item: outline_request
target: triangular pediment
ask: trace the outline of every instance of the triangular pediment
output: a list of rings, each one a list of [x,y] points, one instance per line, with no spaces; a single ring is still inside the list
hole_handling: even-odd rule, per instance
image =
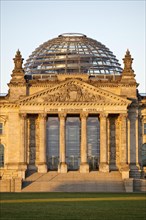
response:
[[[41,104],[46,105],[60,103],[68,104],[71,103],[79,104],[83,103],[101,105],[127,105],[131,103],[131,102],[126,99],[114,94],[104,90],[100,88],[95,87],[85,82],[83,82],[77,79],[70,79],[65,82],[61,83],[52,87],[36,93],[20,100],[19,101],[18,103],[23,105],[27,104],[31,105],[31,104],[35,105]]]

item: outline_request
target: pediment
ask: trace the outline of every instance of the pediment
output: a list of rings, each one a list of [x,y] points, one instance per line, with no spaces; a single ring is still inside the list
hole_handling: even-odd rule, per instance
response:
[[[39,92],[24,98],[18,101],[20,102],[17,103],[24,105],[32,105],[30,104],[37,105],[46,105],[60,103],[68,104],[71,103],[79,104],[84,103],[98,105],[127,105],[131,103],[131,102],[126,99],[114,94],[99,88],[94,87],[94,86],[76,79],[69,79],[71,80],[66,80],[66,81],[52,87]]]

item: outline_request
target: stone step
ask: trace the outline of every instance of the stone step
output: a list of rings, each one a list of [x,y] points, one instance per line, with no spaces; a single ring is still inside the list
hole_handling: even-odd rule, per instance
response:
[[[99,179],[104,179],[104,180],[112,178],[116,179],[121,178],[121,174],[118,172],[111,172],[107,174],[108,173],[96,172],[97,171],[88,173],[85,174],[77,172],[70,172],[62,174],[60,174],[57,172],[49,172],[45,174],[35,173],[31,175],[26,177],[26,180],[33,181],[39,180],[39,181],[44,180],[46,180],[44,179],[49,180],[53,178],[59,178],[60,180],[60,176],[62,178],[70,179],[72,180],[73,178],[78,179],[83,179],[87,180],[92,179],[90,180]]]
[[[52,183],[46,182],[34,182],[27,186],[22,189],[22,192],[125,192],[124,186],[122,181],[118,181],[116,182],[112,182],[105,184],[105,182],[93,182],[89,183],[88,181],[87,183],[81,182],[76,183],[70,182],[65,182],[60,184],[59,182],[50,182]]]
[[[77,172],[69,172],[64,174],[60,174],[57,172],[49,172],[45,174],[43,174],[35,173],[29,176],[23,181],[23,185],[22,192],[124,192],[125,190],[124,183],[121,177],[121,175],[118,171],[107,173],[103,173],[95,171],[96,172],[92,172],[84,174]]]

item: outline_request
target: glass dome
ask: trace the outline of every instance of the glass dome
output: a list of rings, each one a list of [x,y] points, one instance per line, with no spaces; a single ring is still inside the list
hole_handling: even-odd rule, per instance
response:
[[[40,74],[48,74],[52,75],[61,74],[83,74],[95,75],[102,74],[119,74],[123,71],[115,56],[106,46],[97,41],[93,39],[89,38],[85,35],[77,33],[68,33],[66,34],[62,34],[55,38],[44,43],[37,48],[32,54],[26,62],[25,67],[25,75]]]

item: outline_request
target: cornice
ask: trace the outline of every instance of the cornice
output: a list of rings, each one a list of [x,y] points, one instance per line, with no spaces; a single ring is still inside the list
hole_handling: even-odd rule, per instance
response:
[[[24,98],[19,99],[18,101],[12,102],[3,103],[2,107],[5,108],[18,108],[21,106],[50,106],[50,107],[54,106],[58,107],[62,106],[67,108],[76,106],[77,107],[102,106],[126,106],[130,105],[132,101],[127,99],[108,91],[104,90],[100,88],[102,86],[96,87],[95,85],[76,79],[70,79],[63,81],[58,84],[49,86],[49,89],[48,86],[44,90],[38,91],[38,92]],[[77,93],[79,97],[79,95],[85,96],[80,98],[80,97],[75,100],[71,98],[70,100],[70,95],[72,91]],[[65,94],[66,94],[65,102],[61,97]],[[85,97],[86,94],[86,99]]]

